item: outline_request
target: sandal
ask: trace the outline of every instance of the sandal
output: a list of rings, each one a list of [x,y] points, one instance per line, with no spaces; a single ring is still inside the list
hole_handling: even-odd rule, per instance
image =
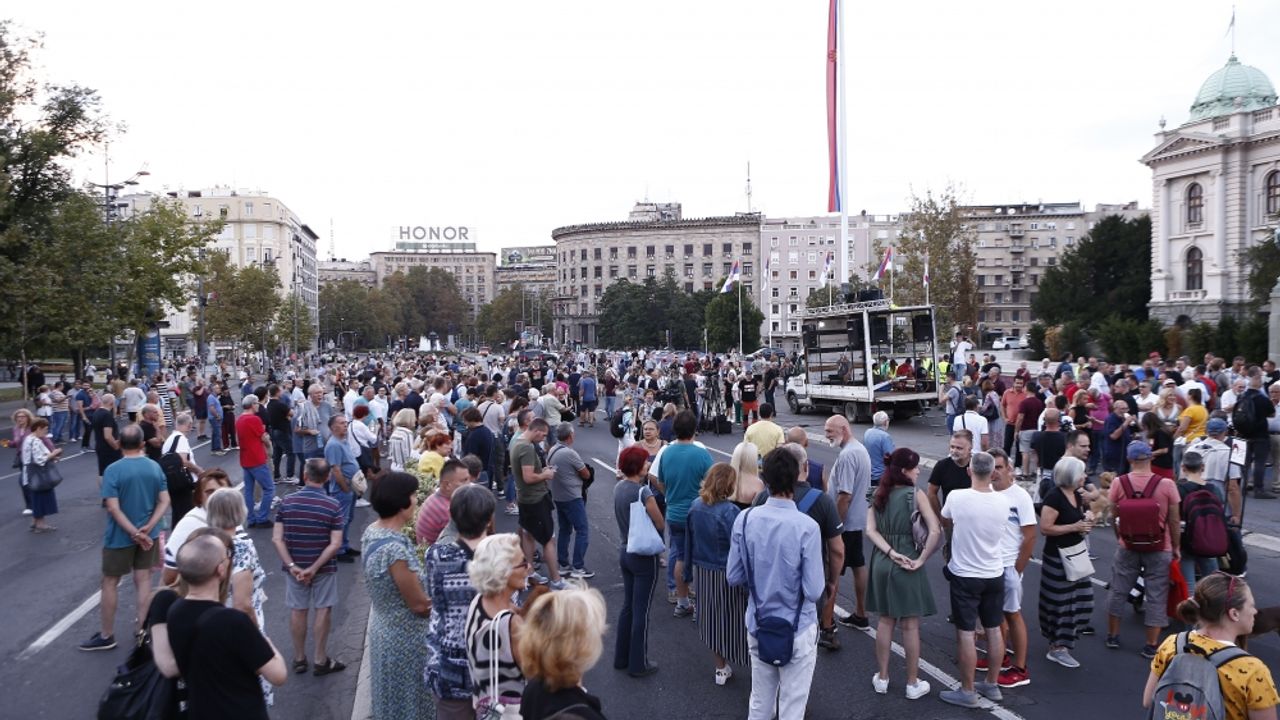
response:
[[[732,667],[727,664],[722,668],[717,668],[715,671],[715,684],[722,686],[732,677],[733,673]]]
[[[303,658],[304,659],[298,659],[293,662],[293,671],[297,674],[303,674],[307,672],[309,668],[309,663],[307,659]]]
[[[316,676],[321,676],[341,671],[345,669],[346,665],[332,658],[328,658],[324,663],[317,663],[313,674]]]

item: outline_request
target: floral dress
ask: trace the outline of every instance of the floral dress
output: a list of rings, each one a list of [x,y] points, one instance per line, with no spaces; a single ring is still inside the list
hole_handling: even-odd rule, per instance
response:
[[[364,532],[362,543],[365,583],[371,601],[369,635],[370,672],[373,716],[379,720],[430,720],[436,717],[434,701],[424,679],[428,656],[427,635],[429,620],[411,613],[389,571],[393,563],[403,560],[420,580],[423,574],[417,553],[408,538],[402,533],[371,525]]]
[[[267,598],[263,589],[266,573],[262,566],[254,543],[243,527],[237,529],[234,538],[234,548],[232,574],[247,570],[252,574],[253,586],[251,601],[258,627],[265,637],[265,630],[263,606]],[[264,678],[259,676],[267,706],[273,706],[273,686]],[[226,604],[231,607],[234,601],[229,594]]]

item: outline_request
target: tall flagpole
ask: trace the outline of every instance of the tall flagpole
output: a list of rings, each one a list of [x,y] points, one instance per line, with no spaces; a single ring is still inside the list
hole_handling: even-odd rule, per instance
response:
[[[846,92],[844,25],[844,0],[833,0],[837,5],[836,17],[837,29],[837,48],[836,52],[838,113],[837,124],[839,163],[839,194],[841,219],[840,238],[839,283],[849,282],[849,266],[848,207],[849,200],[847,191]]]
[[[742,283],[740,275],[737,282],[738,286],[738,305],[739,327],[739,356],[743,357],[743,331],[742,308]]]

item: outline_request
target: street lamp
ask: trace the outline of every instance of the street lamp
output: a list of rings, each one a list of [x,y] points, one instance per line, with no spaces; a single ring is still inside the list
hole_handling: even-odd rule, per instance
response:
[[[109,153],[104,159],[104,183],[100,184],[89,181],[85,181],[85,187],[103,191],[104,218],[109,224],[116,219],[118,208],[116,204],[118,193],[126,187],[139,185],[139,178],[145,177],[151,174],[147,168],[146,163],[125,180],[120,182],[112,183],[109,177]]]

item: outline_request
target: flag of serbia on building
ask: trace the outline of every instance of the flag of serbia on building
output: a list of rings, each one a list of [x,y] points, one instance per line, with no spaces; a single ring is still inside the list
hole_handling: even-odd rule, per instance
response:
[[[735,261],[727,278],[721,290],[722,294],[730,292],[735,282],[740,282],[741,278],[739,261]]]
[[[873,281],[879,281],[889,270],[893,257],[893,249],[891,245],[886,250],[883,260],[873,277]]]
[[[833,260],[833,253],[828,252],[825,259],[821,277],[819,283],[821,285],[825,285],[831,277]]]

